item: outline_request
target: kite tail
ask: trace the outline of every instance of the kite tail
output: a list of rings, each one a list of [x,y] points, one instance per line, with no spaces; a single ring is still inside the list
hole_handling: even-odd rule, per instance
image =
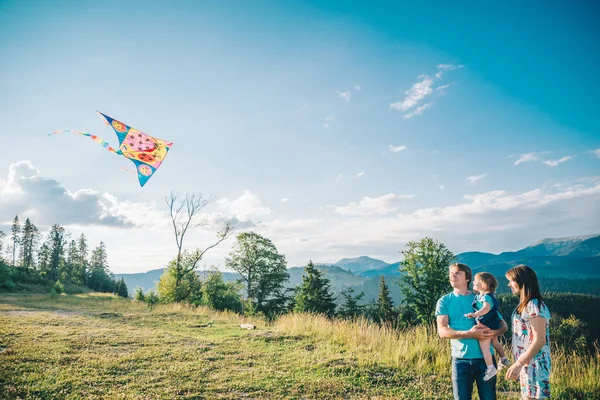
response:
[[[102,146],[109,151],[116,154],[121,155],[123,154],[120,150],[116,150],[111,147],[110,146],[108,142],[97,136],[92,134],[73,130],[58,130],[48,135],[57,134],[63,132],[73,133],[76,134],[89,137],[97,143]]]

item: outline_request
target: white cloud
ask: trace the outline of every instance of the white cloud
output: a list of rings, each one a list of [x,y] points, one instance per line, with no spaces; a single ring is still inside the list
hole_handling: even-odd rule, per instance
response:
[[[539,159],[539,153],[533,152],[529,153],[521,154],[518,159],[518,160],[513,164],[518,165],[525,162],[538,161]]]
[[[407,147],[406,145],[397,146],[389,145],[388,148],[390,151],[395,152],[400,152],[408,148]]]
[[[394,215],[392,210],[397,205],[387,197],[372,199],[366,198],[362,201],[333,209],[340,215],[338,219],[312,219],[304,225],[300,220],[288,229],[286,220],[277,220],[277,235],[271,222],[259,227],[286,255],[291,265],[299,265],[310,258],[324,262],[334,262],[343,257],[374,254],[380,254],[388,262],[397,261],[400,257],[398,253],[406,242],[428,236],[442,241],[455,253],[473,250],[495,252],[515,250],[545,237],[557,237],[597,232],[597,228],[600,224],[600,209],[596,206],[600,195],[600,178],[591,185],[581,185],[563,190],[552,188],[547,191],[537,189],[511,195],[504,191],[493,191],[464,197],[461,204],[418,209],[412,212]],[[300,245],[297,241],[298,237],[306,238]]]
[[[354,86],[355,91],[356,90],[357,91],[361,91],[361,86],[357,84]]]
[[[399,111],[404,112],[416,106],[428,96],[433,93],[432,87],[436,81],[440,80],[445,71],[453,70],[463,68],[463,65],[445,64],[441,64],[437,65],[438,71],[433,78],[425,74],[419,75],[418,80],[409,90],[405,91],[405,97],[402,101],[396,102],[390,104],[390,109],[394,109]],[[430,108],[433,102],[430,102],[416,109],[414,112],[404,115],[404,119],[408,119],[416,115],[422,114],[426,109]],[[436,87],[436,91],[441,95],[445,94],[445,92],[454,82]]]
[[[595,153],[596,157],[600,158],[600,149],[596,149],[598,150],[592,151]]]
[[[429,103],[427,103],[417,108],[411,113],[405,114],[403,117],[403,119],[409,119],[416,115],[420,115],[424,113],[424,111],[430,108],[434,104],[431,102]]]
[[[437,66],[438,70],[438,71],[435,75],[436,79],[441,79],[442,76],[446,71],[458,69],[465,67],[463,65],[445,64],[440,64]]]
[[[100,193],[90,189],[68,190],[59,181],[42,177],[39,170],[32,165],[30,161],[25,160],[9,165],[8,180],[0,182],[0,215],[15,215],[20,214],[24,217],[28,217],[42,225],[51,225],[57,223],[61,225],[77,224],[82,225],[103,225],[117,227],[128,227],[142,221],[134,214],[127,215],[124,211],[129,205],[106,193]]]
[[[334,115],[330,115],[326,117],[324,123],[322,124],[325,128],[329,129],[332,124],[336,121],[336,117]]]
[[[415,197],[411,195],[404,195],[388,194],[377,198],[365,197],[358,203],[353,202],[346,206],[340,206],[335,208],[335,212],[342,215],[362,216],[375,215],[384,215],[397,210],[399,208],[401,201],[413,199]]]
[[[351,100],[352,94],[350,91],[340,92],[338,90],[338,96],[348,102]]]
[[[466,178],[467,182],[468,180],[470,184],[473,184],[483,179],[488,175],[484,173],[485,174],[482,174],[474,176],[470,176]]]
[[[445,94],[447,89],[451,86],[454,85],[454,82],[447,84],[436,87],[436,89],[435,90],[441,94]]]
[[[444,185],[441,185],[440,183],[439,188],[440,190],[444,190]]]
[[[544,164],[549,166],[552,167],[558,166],[561,163],[563,163],[573,158],[572,156],[565,156],[558,160],[548,160],[543,162]]]
[[[356,178],[360,178],[364,176],[365,176],[366,173],[364,171],[360,171],[362,172],[357,173]]]
[[[282,198],[280,201],[281,203],[285,203],[290,201],[290,198]]]
[[[445,64],[438,64],[437,68],[440,70],[445,71],[459,69],[464,67],[464,65]]]
[[[434,80],[426,75],[419,76],[420,81],[416,82],[411,88],[405,92],[406,96],[403,101],[390,104],[390,108],[395,109],[401,111],[405,111],[413,107],[422,101],[426,97],[432,93],[432,87]]]
[[[231,215],[240,221],[248,221],[255,217],[259,217],[267,215],[271,213],[271,209],[268,207],[263,205],[261,199],[249,190],[245,190],[243,194],[232,200],[225,198],[221,199],[216,202],[217,210],[227,215]]]

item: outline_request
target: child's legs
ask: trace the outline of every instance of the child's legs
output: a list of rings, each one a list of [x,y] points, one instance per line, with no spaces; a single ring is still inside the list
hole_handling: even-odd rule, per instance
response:
[[[483,339],[478,341],[479,345],[484,357],[485,362],[487,366],[493,365],[493,361],[492,356],[490,349],[490,345],[491,339]]]
[[[491,343],[493,347],[501,358],[505,358],[507,356],[506,355],[501,343],[499,342],[498,337],[493,337]]]

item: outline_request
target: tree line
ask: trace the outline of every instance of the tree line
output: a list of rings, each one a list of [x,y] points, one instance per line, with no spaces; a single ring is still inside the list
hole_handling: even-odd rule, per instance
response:
[[[19,285],[33,284],[51,286],[53,291],[59,293],[64,290],[65,285],[74,285],[85,286],[94,291],[113,293],[123,297],[128,297],[128,290],[123,279],[116,280],[108,267],[106,245],[102,242],[90,251],[86,236],[82,233],[78,239],[72,238],[70,233],[58,224],[54,224],[45,236],[28,217],[22,225],[18,215],[13,218],[10,234],[8,238],[9,245],[4,248],[4,240],[7,235],[0,230],[0,288],[11,290]]]

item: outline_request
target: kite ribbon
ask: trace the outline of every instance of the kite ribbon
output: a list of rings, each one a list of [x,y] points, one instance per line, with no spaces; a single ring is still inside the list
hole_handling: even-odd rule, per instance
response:
[[[76,134],[89,137],[97,143],[109,151],[116,154],[121,155],[123,154],[120,150],[116,150],[111,147],[110,146],[108,142],[97,136],[93,134],[78,131],[74,130],[58,130],[48,135],[57,134],[63,132],[73,133]]]

